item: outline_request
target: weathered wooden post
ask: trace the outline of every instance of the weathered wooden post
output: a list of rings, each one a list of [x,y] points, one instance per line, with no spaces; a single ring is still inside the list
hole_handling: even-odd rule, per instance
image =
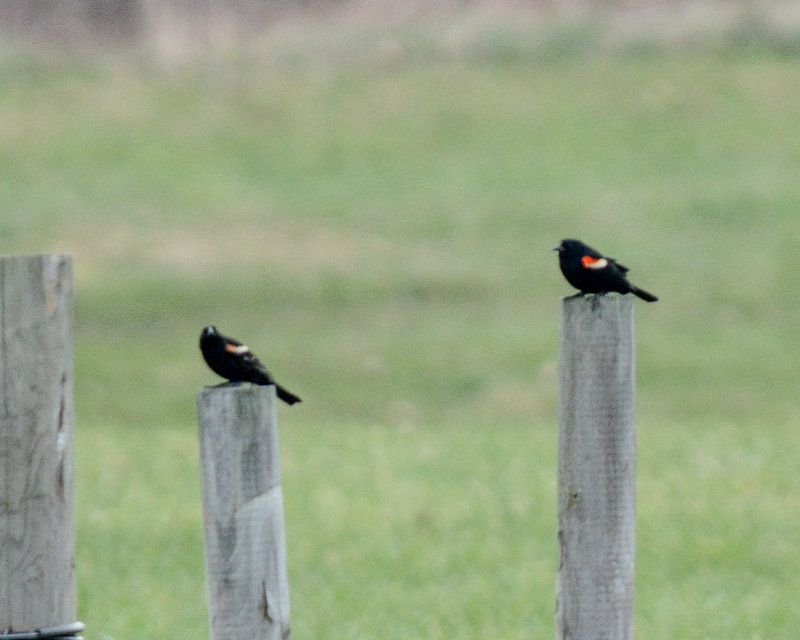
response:
[[[199,433],[202,476],[208,600],[211,640],[285,640],[290,638],[289,596],[278,439],[275,405],[275,389],[271,386],[233,386],[204,387],[198,394]]]
[[[632,640],[633,633],[635,518],[634,333],[632,297],[608,295],[562,299],[559,348],[558,540],[560,554],[556,588],[556,640]]]
[[[0,632],[32,632],[37,629],[54,627],[80,631],[84,625],[76,622],[75,547],[73,504],[73,372],[72,257],[67,255],[0,256]]]

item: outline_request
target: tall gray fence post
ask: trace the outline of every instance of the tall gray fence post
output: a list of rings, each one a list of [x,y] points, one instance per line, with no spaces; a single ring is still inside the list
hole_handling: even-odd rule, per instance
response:
[[[211,640],[287,640],[290,636],[289,595],[277,426],[275,389],[271,386],[234,386],[206,387],[200,390],[197,400],[203,497],[207,586]]]
[[[15,630],[23,632],[74,623],[76,617],[75,546],[73,503],[73,372],[72,257],[67,255],[25,255],[21,256],[0,256],[0,631]]]
[[[556,586],[556,640],[631,640],[633,635],[635,516],[634,334],[633,297],[609,295],[562,299],[559,345],[558,537],[560,555]]]

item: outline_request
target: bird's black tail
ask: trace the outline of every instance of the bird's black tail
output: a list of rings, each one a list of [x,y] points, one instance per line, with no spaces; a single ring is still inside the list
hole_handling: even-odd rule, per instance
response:
[[[659,299],[654,295],[631,284],[631,293],[644,300],[648,302],[653,302]]]
[[[286,403],[290,405],[301,402],[300,398],[279,385],[275,384],[276,393],[277,397]]]

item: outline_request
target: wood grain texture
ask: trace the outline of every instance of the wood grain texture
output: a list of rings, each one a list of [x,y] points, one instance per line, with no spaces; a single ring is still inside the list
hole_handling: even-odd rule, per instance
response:
[[[275,387],[244,384],[237,386],[204,387],[198,394],[198,408],[203,497],[209,620],[212,640],[284,640],[290,638],[289,595],[277,426],[275,408]]]
[[[631,640],[633,636],[635,521],[634,331],[633,299],[629,296],[592,296],[562,300],[559,349],[558,537],[560,558],[557,577],[556,640]]]
[[[72,257],[64,255],[0,256],[0,630],[12,629],[26,631],[73,622],[76,616],[74,561],[73,470],[73,372]]]

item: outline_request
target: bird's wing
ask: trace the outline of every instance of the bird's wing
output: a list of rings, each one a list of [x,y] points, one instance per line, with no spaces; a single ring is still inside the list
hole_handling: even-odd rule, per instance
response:
[[[622,271],[623,272],[628,272],[629,268],[625,266],[620,263],[615,259],[609,257],[609,261],[616,265],[616,267]]]
[[[257,358],[246,345],[242,344],[237,341],[232,339],[228,339],[225,344],[225,350],[230,353],[240,357],[242,361],[250,363],[257,362]]]

